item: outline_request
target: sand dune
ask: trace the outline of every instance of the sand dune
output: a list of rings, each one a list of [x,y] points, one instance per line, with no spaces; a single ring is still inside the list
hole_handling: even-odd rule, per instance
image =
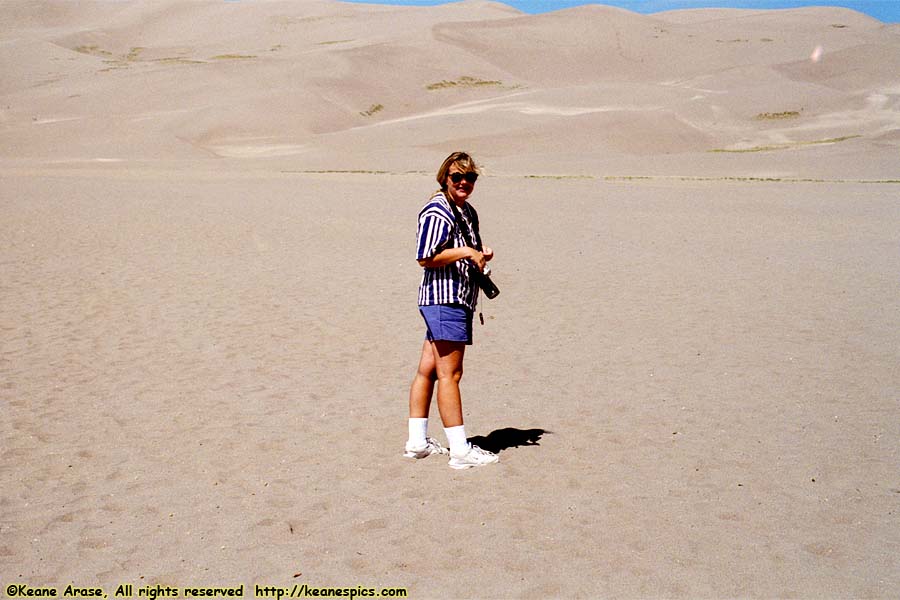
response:
[[[697,10],[643,15],[596,5],[531,16],[494,2],[469,1],[427,8],[374,6],[323,0],[36,1],[3,3],[0,29],[0,569],[3,585],[56,586],[177,586],[270,585],[406,587],[411,598],[893,598],[900,587],[898,504],[900,203],[900,30],[851,11],[829,8],[776,11]],[[420,270],[411,257],[415,213],[434,188],[433,171],[450,150],[473,152],[485,169],[474,196],[502,295],[490,303],[467,358],[463,390],[468,434],[502,453],[499,465],[457,473],[440,460],[403,461],[407,389],[423,335],[414,304]]]
[[[883,143],[897,127],[899,38],[892,28],[850,10],[816,8],[781,11],[677,11],[646,16],[608,7],[587,6],[540,15],[525,15],[498,3],[466,2],[428,8],[366,6],[325,1],[240,3],[170,1],[162,3],[92,2],[79,9],[55,2],[18,5],[4,20],[0,61],[4,70],[1,151],[5,158],[72,160],[111,157],[126,160],[287,157],[310,168],[396,168],[410,147],[441,146],[441,136],[416,143],[409,124],[420,119],[432,131],[447,131],[446,142],[471,141],[490,154],[537,125],[530,151],[549,167],[558,153],[552,130],[583,134],[578,153],[589,152],[592,138],[607,167],[617,172],[654,172],[641,156],[677,153],[691,157],[682,163],[686,174],[718,170],[712,151],[767,147],[772,140],[772,124],[759,115],[783,115],[777,123],[780,139],[801,149],[810,142],[849,137],[875,159],[848,165],[843,155],[832,162],[817,159],[808,175],[836,175],[894,176]],[[784,156],[772,151],[745,160],[750,170],[783,164]],[[587,124],[582,115],[610,111],[621,105],[621,128],[606,115]],[[553,171],[578,171],[576,159],[562,156]],[[496,168],[529,168],[520,162],[507,164],[499,154]],[[368,143],[375,143],[381,158],[370,156]],[[371,124],[381,125],[371,140]],[[809,59],[821,47],[819,61]]]

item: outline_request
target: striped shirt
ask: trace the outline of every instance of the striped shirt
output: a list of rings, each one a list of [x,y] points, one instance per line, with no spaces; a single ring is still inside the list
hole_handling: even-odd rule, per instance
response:
[[[434,268],[425,267],[418,295],[418,306],[424,306],[442,304],[461,304],[474,311],[479,291],[476,285],[470,281],[468,270],[471,263],[467,260],[461,260],[445,266]],[[447,248],[463,247],[467,245],[461,231],[456,222],[448,201],[443,192],[437,192],[421,210],[418,217],[416,260],[431,258]],[[473,223],[478,223],[477,214],[474,208],[467,202],[459,212],[475,238],[472,243],[480,243],[480,235]]]

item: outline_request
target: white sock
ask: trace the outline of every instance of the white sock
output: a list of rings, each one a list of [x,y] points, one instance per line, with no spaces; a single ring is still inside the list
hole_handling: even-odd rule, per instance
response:
[[[419,448],[423,447],[427,444],[426,437],[428,421],[428,418],[409,418],[408,428],[409,432],[408,445],[413,448]]]
[[[458,456],[465,455],[469,449],[469,445],[467,441],[464,425],[461,425],[444,429],[450,448],[451,454]]]

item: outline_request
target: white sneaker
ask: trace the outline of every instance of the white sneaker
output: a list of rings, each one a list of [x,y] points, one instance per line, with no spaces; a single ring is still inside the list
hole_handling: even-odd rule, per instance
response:
[[[449,454],[449,450],[443,447],[438,441],[433,438],[427,437],[425,446],[417,447],[411,447],[408,441],[405,447],[404,457],[409,458],[422,459],[434,454]]]
[[[473,467],[482,466],[498,462],[499,458],[497,454],[484,450],[477,446],[471,445],[467,453],[458,457],[451,455],[449,462],[449,467],[455,469],[465,469]]]

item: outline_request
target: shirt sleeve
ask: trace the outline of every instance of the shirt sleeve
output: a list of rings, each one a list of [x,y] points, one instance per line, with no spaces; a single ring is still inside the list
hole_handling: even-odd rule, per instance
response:
[[[444,249],[450,238],[451,230],[451,223],[437,206],[428,206],[419,214],[417,233],[417,249],[416,260],[421,260],[433,257]]]

